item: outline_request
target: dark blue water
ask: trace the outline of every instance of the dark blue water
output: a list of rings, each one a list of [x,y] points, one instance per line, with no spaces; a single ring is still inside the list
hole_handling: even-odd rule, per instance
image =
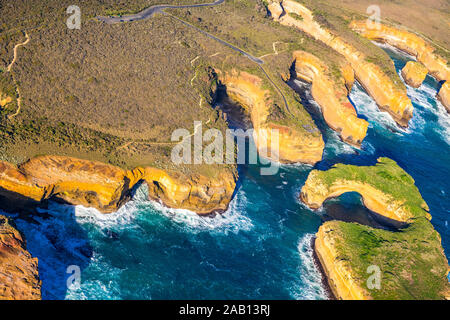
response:
[[[241,167],[241,183],[228,211],[214,218],[202,218],[188,211],[168,209],[147,200],[145,187],[139,188],[134,199],[114,214],[104,216],[92,209],[51,204],[49,210],[41,210],[48,218],[36,217],[33,222],[17,219],[18,228],[25,233],[30,253],[39,258],[39,272],[43,282],[42,293],[45,299],[301,299],[327,299],[320,275],[312,260],[311,240],[329,209],[312,212],[298,202],[298,193],[312,167],[308,166],[284,166],[276,176],[260,176],[258,166]],[[371,166],[380,155],[392,158],[412,176],[431,210],[433,224],[441,236],[446,255],[450,257],[450,232],[448,228],[450,180],[449,167],[450,117],[435,98],[438,85],[431,77],[419,89],[407,88],[415,108],[414,116],[407,131],[399,129],[389,115],[379,112],[373,100],[356,84],[350,96],[360,115],[369,119],[370,128],[360,151],[339,141],[337,135],[317,119],[326,139],[325,159],[316,166],[322,170],[338,162]],[[66,285],[67,269],[71,264],[81,268],[81,287]],[[345,196],[333,201],[334,205],[350,206],[352,213],[360,204],[359,197]],[[389,51],[399,71],[406,62],[406,58],[393,51]]]

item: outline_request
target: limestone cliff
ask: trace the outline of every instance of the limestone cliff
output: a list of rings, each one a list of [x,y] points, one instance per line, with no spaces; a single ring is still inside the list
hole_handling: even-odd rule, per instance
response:
[[[352,77],[347,75],[353,72],[346,72],[348,80],[341,77],[334,79],[329,76],[330,72],[326,64],[313,55],[303,51],[294,51],[295,69],[297,77],[306,81],[312,83],[311,93],[314,99],[321,107],[324,118],[328,125],[334,130],[340,133],[342,140],[348,143],[359,147],[366,134],[368,126],[368,122],[357,117],[356,111],[348,99],[348,90],[345,84],[352,85]],[[341,69],[346,70],[345,65]]]
[[[359,285],[357,279],[355,278],[350,266],[347,261],[339,257],[339,253],[336,249],[336,239],[332,222],[328,222],[319,227],[314,244],[314,249],[319,261],[322,266],[330,288],[333,293],[338,299],[347,300],[371,300],[370,294],[364,287]]]
[[[274,19],[284,25],[295,27],[321,41],[345,57],[352,67],[355,73],[357,79],[374,99],[382,110],[387,111],[396,121],[400,126],[407,126],[409,121],[412,117],[413,111],[413,106],[406,93],[406,89],[401,83],[397,83],[378,66],[372,62],[360,51],[341,37],[325,27],[315,20],[313,12],[301,4],[297,2],[289,0],[283,0],[281,3],[273,2],[268,7]]]
[[[171,207],[192,210],[200,214],[206,214],[216,211],[220,212],[226,209],[234,191],[236,178],[233,172],[224,170],[213,178],[197,175],[188,177],[178,174],[148,167],[126,170],[103,163],[60,156],[40,156],[32,159],[18,167],[5,162],[0,162],[0,194],[1,204],[4,209],[13,210],[32,208],[44,201],[50,199],[94,208],[106,213],[117,210],[129,197],[132,189],[138,182],[143,181],[148,184],[151,199],[159,199],[165,204]]]
[[[271,147],[271,139],[270,135],[271,129],[277,129],[279,133],[279,140],[278,161],[282,163],[293,163],[300,162],[313,164],[321,160],[324,147],[324,142],[321,136],[309,134],[306,130],[299,130],[293,126],[288,126],[268,121],[268,117],[270,112],[271,100],[269,91],[262,88],[262,80],[258,77],[245,72],[240,72],[233,70],[232,72],[220,75],[220,80],[226,87],[227,93],[231,99],[239,103],[246,109],[250,116],[254,131],[254,138],[256,146],[259,151],[265,146]],[[262,144],[261,141],[268,141]],[[271,152],[268,152],[269,157]]]
[[[311,208],[316,209],[320,208],[327,199],[334,198],[348,192],[356,192],[361,195],[364,205],[370,210],[388,218],[402,222],[406,222],[413,218],[413,214],[405,209],[403,200],[396,199],[390,195],[373,186],[366,182],[356,180],[351,177],[334,180],[332,184],[322,184],[321,172],[317,171],[312,171],[302,189],[300,194],[301,200]],[[424,203],[424,208],[427,208]]]
[[[402,76],[407,84],[411,86],[416,88],[420,87],[423,82],[425,79],[428,73],[428,71],[425,67],[425,66],[420,63],[413,61],[408,61],[404,68],[402,70]]]
[[[6,217],[0,215],[0,300],[37,300],[41,299],[41,284],[38,273],[38,263],[37,258],[33,258],[26,250],[26,246],[21,234],[11,225],[11,221]]]
[[[428,207],[414,184],[414,180],[393,161],[387,158],[380,158],[375,166],[363,167],[339,164],[327,171],[312,170],[301,192],[301,200],[311,208],[318,208],[327,198],[336,197],[346,192],[357,192],[361,195],[366,206],[379,215],[407,223],[399,232],[377,229],[368,226],[340,221],[330,221],[323,224],[316,235],[315,250],[326,276],[331,289],[338,299],[445,299],[449,294],[449,285],[446,277],[448,270],[448,263],[442,248],[440,235],[436,232],[430,222],[431,216],[427,211]],[[379,286],[373,284],[373,270],[379,270]]]
[[[446,81],[442,86],[438,94],[438,98],[441,102],[446,108],[449,113],[450,111],[450,81]]]
[[[352,29],[356,31],[366,38],[376,41],[386,43],[395,47],[412,55],[427,68],[428,72],[439,81],[450,81],[450,69],[449,62],[443,57],[438,54],[434,46],[419,36],[411,32],[383,24],[369,25],[364,21],[353,21],[350,25]],[[442,102],[449,111],[450,107],[448,99],[441,99]],[[445,91],[441,96],[446,96]]]

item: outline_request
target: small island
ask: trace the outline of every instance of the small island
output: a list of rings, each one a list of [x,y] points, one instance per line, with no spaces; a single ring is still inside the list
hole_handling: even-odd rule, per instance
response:
[[[335,197],[347,192],[356,192],[360,194],[365,205],[375,213],[381,216],[405,223],[404,227],[391,231],[358,224],[339,221],[330,221],[323,224],[317,233],[314,248],[333,294],[340,299],[441,299],[448,298],[450,293],[447,275],[449,268],[441,243],[441,238],[430,222],[431,217],[427,206],[413,180],[396,162],[388,158],[380,158],[375,166],[359,166],[338,164],[327,171],[313,170],[309,175],[300,195],[302,201],[311,208],[319,208],[325,200]],[[369,289],[366,282],[371,275],[368,271],[369,266],[377,266],[381,272],[381,284],[379,288]]]

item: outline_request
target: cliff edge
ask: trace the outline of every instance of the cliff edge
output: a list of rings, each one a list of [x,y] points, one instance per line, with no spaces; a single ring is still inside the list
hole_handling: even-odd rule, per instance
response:
[[[375,166],[364,167],[339,164],[327,171],[312,170],[301,192],[301,200],[311,208],[319,208],[326,199],[348,192],[357,192],[362,196],[364,204],[376,214],[405,223],[406,227],[396,231],[375,228],[359,224],[340,221],[328,221],[320,227],[315,239],[315,251],[323,268],[330,287],[336,297],[342,299],[444,299],[449,297],[449,286],[447,275],[449,268],[441,243],[441,238],[430,222],[431,217],[427,211],[428,207],[414,184],[414,180],[392,160],[385,158],[380,158]]]
[[[212,212],[222,212],[226,210],[234,192],[236,177],[235,173],[225,168],[211,177],[196,174],[191,176],[186,176],[182,174],[149,167],[138,167],[132,170],[126,170],[104,163],[61,156],[41,156],[32,159],[17,167],[6,162],[0,162],[0,196],[2,208],[10,211],[31,209],[49,199],[64,202],[75,205],[82,205],[95,208],[102,212],[107,213],[115,211],[130,197],[132,189],[138,182],[145,182],[149,187],[149,194],[152,199],[161,200],[166,206],[192,210],[200,214],[208,214]]]
[[[392,62],[386,64],[383,59],[385,65],[382,69],[377,61],[371,61],[381,59],[377,54],[369,55],[365,51],[369,52],[377,49],[371,48],[372,44],[368,43],[363,43],[356,38],[350,35],[343,36],[335,30],[331,29],[332,25],[332,21],[328,19],[327,23],[320,23],[318,18],[313,11],[298,2],[290,0],[284,0],[280,2],[273,2],[269,4],[268,8],[274,20],[279,22],[284,25],[294,27],[302,31],[327,45],[345,58],[353,69],[356,78],[373,98],[376,102],[380,109],[388,112],[400,126],[406,127],[413,114],[413,107],[411,102],[406,93],[406,88],[401,82],[396,73]]]
[[[26,249],[25,241],[22,236],[12,225],[12,223],[7,217],[0,215],[0,300],[41,300],[41,284],[38,273],[38,262],[37,258],[33,258]]]
[[[448,51],[434,45],[412,32],[383,24],[372,24],[368,25],[365,21],[353,21],[350,25],[351,28],[365,37],[371,40],[386,43],[408,53],[416,58],[418,62],[424,65],[428,71],[428,73],[439,81],[446,81],[437,96],[449,112],[450,110],[450,102],[448,98],[449,95],[448,90],[450,78],[450,67],[448,59],[450,55]]]

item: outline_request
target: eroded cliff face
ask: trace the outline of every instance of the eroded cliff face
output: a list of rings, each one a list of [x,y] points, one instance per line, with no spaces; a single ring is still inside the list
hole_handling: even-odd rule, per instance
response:
[[[314,249],[320,263],[323,267],[330,288],[334,296],[343,300],[371,300],[372,298],[365,288],[360,286],[359,282],[355,277],[350,266],[346,260],[340,259],[338,251],[336,247],[336,242],[337,238],[334,233],[333,222],[325,222],[318,230],[314,244]]]
[[[374,187],[368,184],[353,180],[348,180],[340,179],[335,181],[329,185],[322,183],[321,179],[317,177],[317,171],[312,171],[309,176],[305,184],[302,188],[300,196],[302,201],[311,208],[316,209],[320,208],[327,199],[335,198],[347,192],[356,192],[361,195],[365,206],[370,210],[390,219],[396,220],[402,222],[407,222],[414,217],[412,213],[405,209],[403,201],[394,199],[389,195]]]
[[[428,70],[431,75],[440,81],[450,79],[450,70],[446,60],[435,53],[435,49],[425,40],[413,33],[407,31],[381,24],[367,24],[366,21],[353,21],[350,25],[351,28],[365,37],[371,40],[379,42],[387,43],[416,57],[418,61],[422,63]]]
[[[442,247],[440,235],[435,231],[430,221],[431,217],[428,212],[428,206],[422,198],[412,178],[392,160],[382,157],[375,166],[360,167],[340,164],[326,171],[313,170],[308,177],[300,196],[302,201],[311,208],[318,209],[326,199],[338,196],[347,192],[356,192],[361,195],[365,206],[371,210],[385,217],[406,223],[400,232],[374,228],[356,223],[340,221],[330,221],[323,224],[316,235],[314,249],[333,293],[339,299],[443,299],[448,297],[450,287],[446,278],[448,263]],[[374,288],[370,281],[374,265],[379,271],[380,287]]]
[[[279,22],[284,25],[295,27],[310,35],[316,39],[321,41],[345,57],[353,69],[357,79],[374,99],[378,105],[380,109],[388,112],[398,124],[405,127],[412,117],[413,111],[413,107],[411,102],[406,93],[406,89],[403,84],[394,82],[381,68],[374,63],[368,61],[365,55],[343,39],[326,28],[322,26],[315,20],[312,12],[301,4],[296,1],[285,0],[280,3],[276,2],[271,3],[268,7],[274,20]],[[291,14],[298,15],[295,17]]]
[[[416,34],[403,30],[382,24],[372,24],[368,25],[365,21],[353,21],[350,25],[351,28],[365,37],[372,40],[389,44],[416,57],[417,60],[425,66],[429,73],[439,81],[450,82],[450,67],[448,61],[437,53],[433,46]],[[449,111],[450,107],[448,99],[443,99],[442,102]],[[442,95],[445,96],[445,91]],[[439,92],[439,97],[442,96]]]
[[[446,108],[449,113],[450,111],[450,81],[446,81],[442,86],[438,94],[438,98],[441,102]]]
[[[262,88],[262,80],[258,77],[245,72],[234,71],[219,76],[220,80],[226,87],[227,93],[231,99],[237,102],[245,108],[250,116],[254,131],[254,138],[256,146],[259,152],[269,158],[273,158],[270,151],[264,150],[264,146],[270,148],[271,144],[271,129],[277,129],[279,134],[278,138],[279,142],[278,155],[274,160],[284,163],[295,163],[299,162],[313,164],[321,160],[324,147],[324,141],[320,135],[315,136],[309,133],[305,130],[301,131],[295,128],[268,121],[269,112],[271,104],[271,99],[269,91]]]
[[[408,61],[404,68],[402,70],[402,76],[407,84],[411,86],[416,88],[420,87],[423,82],[425,79],[428,73],[428,71],[425,66],[420,63],[413,61]]]
[[[342,73],[345,74],[347,79],[340,77],[337,79],[332,79],[329,75],[330,72],[325,64],[312,54],[302,51],[294,51],[295,69],[297,77],[312,84],[311,92],[314,99],[321,107],[324,118],[327,123],[331,128],[339,133],[343,141],[353,145],[359,147],[366,134],[368,126],[368,122],[357,117],[356,111],[348,99],[349,90],[346,85],[350,87],[353,83],[352,70],[346,66],[342,66]]]
[[[191,210],[201,215],[206,215],[212,213],[221,213],[227,210],[230,201],[231,201],[236,185],[237,176],[230,170],[223,170],[217,174],[214,178],[207,177],[199,174],[188,176],[179,173],[171,172],[171,173],[158,169],[146,167],[143,174],[142,179],[148,184],[150,197],[155,200],[160,200],[166,205],[173,208],[179,208]]]
[[[12,226],[10,221],[7,217],[0,215],[0,300],[37,300],[41,299],[41,284],[38,273],[38,262],[37,258],[33,258],[26,249],[25,241],[20,233]]]
[[[95,208],[102,212],[107,213],[115,211],[130,197],[132,188],[141,180],[148,184],[151,199],[160,200],[169,207],[188,209],[201,214],[225,211],[234,191],[236,178],[231,170],[222,170],[215,179],[199,175],[187,177],[180,174],[172,173],[150,167],[127,170],[103,163],[61,156],[43,156],[34,158],[17,167],[5,162],[0,162],[0,197],[3,208],[10,211],[33,208],[48,199],[66,202],[75,205],[81,205]]]

